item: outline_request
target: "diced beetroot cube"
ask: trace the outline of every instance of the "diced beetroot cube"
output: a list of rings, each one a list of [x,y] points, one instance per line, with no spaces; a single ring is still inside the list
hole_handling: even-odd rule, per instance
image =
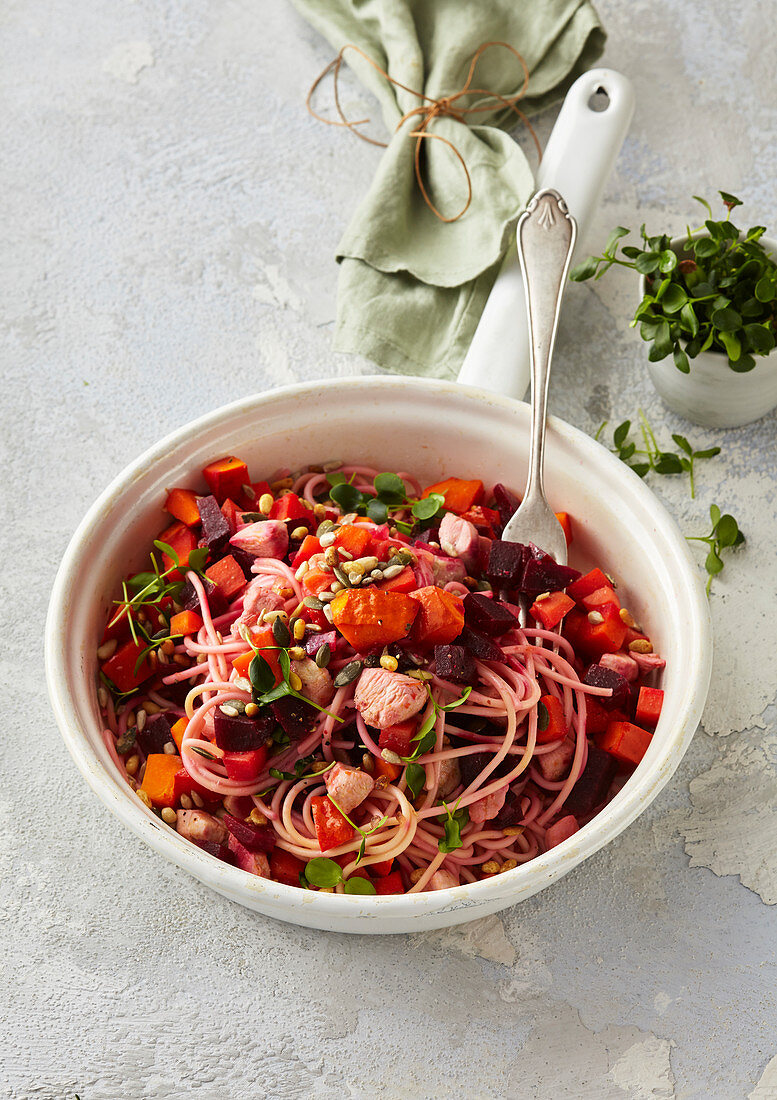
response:
[[[253,564],[255,560],[255,556],[236,546],[231,546],[230,553],[240,567],[246,580],[251,580],[254,576],[252,569]]]
[[[587,763],[581,775],[563,805],[567,811],[577,817],[586,816],[604,801],[618,769],[618,762],[613,756],[593,745],[589,745]]]
[[[292,696],[285,696],[270,704],[276,720],[293,742],[311,731],[316,720],[318,712],[314,707],[302,700]]]
[[[230,539],[230,530],[229,525],[214,496],[197,497],[197,506],[202,522],[202,542],[214,553],[220,552]]]
[[[194,841],[194,843],[204,851],[218,859],[224,862],[232,865],[236,865],[236,858],[234,852],[230,850],[228,844],[221,844],[210,841]]]
[[[572,567],[559,565],[552,557],[530,543],[528,557],[526,562],[521,585],[521,591],[533,596],[548,591],[560,591],[580,577],[580,572]]]
[[[440,678],[463,684],[474,684],[477,674],[474,657],[464,646],[453,644],[437,645],[435,651],[436,672]]]
[[[513,588],[519,586],[523,577],[526,558],[526,548],[523,544],[495,539],[490,544],[485,571],[487,577],[495,586]]]
[[[200,578],[205,590],[210,612],[212,617],[217,617],[225,613],[228,606],[226,598],[217,586],[207,578]],[[184,610],[191,610],[200,611],[200,600],[194,587],[188,579],[184,585],[179,598]]]
[[[583,677],[583,683],[588,686],[600,688],[612,688],[612,696],[597,696],[597,702],[606,710],[613,710],[625,707],[628,703],[630,695],[629,683],[624,676],[614,670],[599,664],[591,664]]]
[[[269,853],[275,848],[277,837],[275,830],[269,825],[259,826],[252,823],[243,821],[227,813],[222,820],[231,834],[235,837],[238,842],[250,851],[258,851]]]
[[[477,659],[488,661],[504,661],[504,655],[501,649],[489,638],[477,631],[465,626],[457,640],[457,644],[466,647]]]
[[[487,635],[495,637],[499,636],[518,625],[515,615],[502,603],[479,592],[469,592],[464,599],[465,621],[467,625]]]
[[[504,829],[519,824],[523,816],[523,810],[521,804],[521,798],[510,789],[506,795],[504,804],[498,813],[489,823],[489,828]]]
[[[248,873],[265,878],[270,878],[270,865],[266,854],[259,851],[252,851],[239,842],[234,835],[230,835],[228,845],[230,850],[234,853],[237,866]]]
[[[476,778],[493,757],[493,753],[487,752],[480,752],[464,755],[458,757],[461,779],[464,787],[468,787]],[[507,774],[514,768],[516,757],[508,756],[490,773],[487,781],[490,782]]]
[[[176,746],[171,730],[178,717],[172,712],[160,712],[160,713],[148,716],[144,728],[137,733],[137,741],[146,756],[153,754],[164,753],[166,744],[170,743]],[[175,747],[175,753],[179,752]]]
[[[234,716],[226,714],[218,706],[213,713],[216,745],[223,750],[231,752],[243,752],[259,748],[267,743],[274,727],[274,721],[269,713],[262,713],[254,719],[241,714]]]
[[[501,483],[494,484],[493,493],[495,505],[498,512],[502,527],[504,527],[520,505],[520,499],[509,489]]]

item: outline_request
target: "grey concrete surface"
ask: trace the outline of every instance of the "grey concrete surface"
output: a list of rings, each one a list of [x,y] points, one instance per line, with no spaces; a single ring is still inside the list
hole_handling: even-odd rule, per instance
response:
[[[669,477],[654,485],[688,533],[699,529],[713,500],[734,511],[749,541],[716,582],[711,604],[718,638],[713,683],[703,725],[674,780],[626,834],[550,890],[501,915],[459,930],[380,940],[321,934],[276,924],[235,907],[161,861],[117,824],[85,787],[60,740],[45,695],[42,662],[44,616],[53,575],[75,524],[108,480],[152,441],[193,416],[250,392],[292,381],[362,371],[368,364],[330,353],[338,236],[370,178],[380,152],[308,119],[303,94],[330,54],[327,46],[280,0],[91,0],[6,0],[2,22],[3,253],[0,312],[4,340],[2,569],[4,698],[0,739],[2,1043],[0,1094],[14,1098],[303,1098],[314,1097],[742,1100],[777,1096],[777,1013],[774,970],[777,824],[775,415],[739,431],[693,429],[666,413],[646,377],[642,344],[627,327],[637,288],[627,272],[572,289],[564,309],[552,395],[554,410],[586,431],[644,409],[664,439],[677,429],[724,452],[700,471],[696,503]],[[611,36],[604,61],[634,80],[638,110],[590,238],[596,244],[615,223],[674,231],[696,216],[690,195],[725,188],[747,199],[743,219],[777,228],[775,6],[767,0],[602,0],[600,11]],[[371,110],[356,84],[348,85],[350,105]]]

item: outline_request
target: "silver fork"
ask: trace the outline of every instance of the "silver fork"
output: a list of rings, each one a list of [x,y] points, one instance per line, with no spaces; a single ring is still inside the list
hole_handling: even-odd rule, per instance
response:
[[[577,233],[577,226],[562,197],[554,189],[545,189],[535,195],[517,223],[517,247],[525,290],[530,339],[531,389],[532,420],[528,479],[522,503],[503,529],[502,540],[524,543],[532,542],[562,565],[567,563],[567,548],[563,530],[547,501],[544,490],[543,469],[548,387],[552,354],[562,299]]]

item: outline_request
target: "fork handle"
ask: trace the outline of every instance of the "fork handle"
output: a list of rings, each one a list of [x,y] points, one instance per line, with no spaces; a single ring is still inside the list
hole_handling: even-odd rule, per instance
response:
[[[517,247],[525,291],[530,338],[531,398],[532,416],[529,468],[525,499],[544,494],[543,479],[544,439],[550,366],[563,293],[577,234],[577,226],[560,194],[552,188],[538,191],[517,223]]]

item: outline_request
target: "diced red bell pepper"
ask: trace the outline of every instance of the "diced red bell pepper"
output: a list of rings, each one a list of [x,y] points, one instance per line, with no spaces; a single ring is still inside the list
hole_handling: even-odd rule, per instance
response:
[[[334,545],[345,550],[351,554],[354,559],[365,555],[372,540],[372,529],[365,525],[347,524],[340,527],[335,536]]]
[[[239,752],[225,752],[222,760],[229,779],[241,782],[252,782],[260,775],[267,759],[268,751],[267,744],[255,749]]]
[[[567,594],[577,601],[590,594],[598,588],[611,585],[610,581],[607,577],[599,568],[596,568],[579,578],[571,584],[566,587]]]
[[[172,616],[170,620],[170,634],[173,636],[183,636],[197,633],[203,627],[203,620],[197,612],[188,610],[184,610]]]
[[[463,600],[458,595],[435,586],[426,586],[409,594],[410,599],[417,601],[420,606],[411,634],[414,644],[424,647],[451,643],[460,635],[464,625]]]
[[[311,809],[318,842],[321,851],[325,852],[351,840],[354,834],[353,828],[342,814],[327,796],[313,796],[311,800]]]
[[[188,526],[199,527],[201,520],[197,504],[197,494],[191,490],[179,488],[174,488],[169,492],[164,505],[164,509],[177,520]]]
[[[269,518],[285,521],[290,520],[307,520],[312,523],[314,518],[312,509],[295,494],[290,492],[276,499],[269,514]]]
[[[624,648],[628,648],[633,641],[640,640],[650,641],[649,640],[648,636],[643,632],[631,627],[627,627],[627,629],[623,644]]]
[[[228,524],[230,531],[230,536],[236,533],[238,525],[242,522],[242,517],[244,509],[237,504],[233,499],[227,498],[221,506],[221,510]]]
[[[243,510],[251,512],[257,511],[259,501],[262,496],[270,492],[269,482],[265,481],[260,481],[249,485],[243,488],[240,495],[236,499],[238,504],[242,506]]]
[[[423,490],[421,495],[424,499],[433,493],[442,495],[445,499],[445,505],[447,509],[460,515],[469,510],[482,500],[484,489],[482,480],[467,480],[456,478],[448,478],[438,483],[434,483]]]
[[[370,865],[369,869],[372,874],[380,878],[384,878],[391,874],[394,861],[392,857],[391,859],[380,861]]]
[[[652,734],[636,725],[627,721],[611,721],[604,735],[596,740],[599,747],[613,756],[622,764],[634,767],[640,762],[646,753],[652,739]]]
[[[241,567],[231,555],[227,555],[211,566],[206,571],[206,576],[219,588],[226,599],[230,601],[246,586],[246,579]]]
[[[626,625],[622,622],[618,610],[611,606],[605,606],[598,612],[594,613],[602,616],[602,623],[590,623],[587,612],[575,609],[568,613],[564,622],[563,633],[575,649],[590,657],[598,657],[607,652],[615,653],[621,649],[626,633]]]
[[[580,604],[588,611],[600,611],[606,606],[615,607],[619,612],[620,608],[620,601],[613,588],[607,584],[595,590],[591,593],[583,597],[579,600]]]
[[[303,606],[298,617],[311,624],[321,627],[323,631],[330,630],[332,626],[322,611]]]
[[[564,617],[575,605],[574,601],[563,592],[554,592],[537,601],[530,607],[530,614],[541,624],[544,629],[553,630],[561,621]]]
[[[402,757],[409,756],[412,750],[411,741],[416,732],[417,725],[415,720],[408,720],[385,728],[380,731],[378,744],[381,749],[387,749],[396,753]]]
[[[136,672],[135,667],[145,646],[130,639],[116,650],[113,655],[101,664],[101,670],[105,676],[109,678],[121,693],[132,691],[154,674],[154,669],[150,664],[146,656],[141,660]]]
[[[389,539],[381,537],[377,537],[373,534],[368,545],[367,553],[378,558],[381,561],[388,561],[391,549],[393,544]]]
[[[572,523],[570,515],[565,512],[555,512],[556,517],[563,529],[567,546],[571,545],[573,540]]]
[[[206,803],[221,802],[221,796],[203,786],[191,777],[183,766],[174,774],[173,781],[174,803],[179,803],[182,794],[189,796],[195,791]]]
[[[389,895],[405,893],[400,870],[395,870],[383,877],[379,877],[375,882],[376,894],[381,895]]]
[[[379,582],[375,587],[382,591],[389,592],[398,592],[407,594],[413,591],[417,588],[417,582],[413,570],[410,566],[405,566],[401,573],[387,581]]]
[[[557,697],[548,694],[541,697],[538,709],[537,744],[544,744],[563,739],[568,731],[563,704]]]
[[[243,461],[233,456],[227,456],[210,464],[203,469],[202,473],[212,493],[220,504],[229,497],[234,499],[241,495],[243,486],[250,483],[247,466]]]
[[[177,522],[164,530],[158,537],[158,541],[164,542],[173,549],[177,556],[180,564],[181,569],[175,569],[170,575],[170,579],[183,579],[182,569],[184,572],[188,564],[190,553],[198,547],[198,537],[193,529],[180,522]],[[165,569],[170,569],[174,564],[173,559],[163,551],[162,556]]]
[[[480,532],[492,537],[496,537],[496,533],[500,525],[500,518],[499,513],[495,510],[483,505],[475,505],[461,514],[461,518],[471,522]]]
[[[296,571],[302,563],[308,561],[314,554],[321,553],[322,549],[319,539],[313,535],[306,535],[291,562],[291,568]]]
[[[639,723],[653,727],[657,725],[663,704],[664,690],[655,688],[643,686],[640,687],[635,714],[636,719]]]
[[[300,886],[300,875],[305,869],[305,864],[290,853],[277,846],[270,852],[269,859],[272,878],[277,881],[290,886]]]

